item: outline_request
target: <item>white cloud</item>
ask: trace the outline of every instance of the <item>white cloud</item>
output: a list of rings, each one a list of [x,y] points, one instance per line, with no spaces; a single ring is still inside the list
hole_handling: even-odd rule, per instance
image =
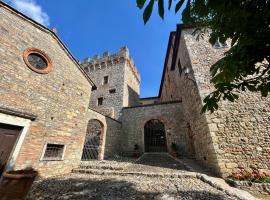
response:
[[[48,27],[50,24],[50,19],[47,13],[43,11],[42,7],[39,5],[33,0],[7,0],[7,4],[8,3],[16,9],[25,14],[26,15],[39,23]]]

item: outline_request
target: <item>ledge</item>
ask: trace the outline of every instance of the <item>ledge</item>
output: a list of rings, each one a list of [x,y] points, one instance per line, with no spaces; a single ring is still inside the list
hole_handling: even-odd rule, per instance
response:
[[[139,105],[131,107],[123,107],[123,109],[129,109],[143,107],[148,107],[161,105],[172,104],[178,103],[182,103],[182,100],[177,100],[179,101],[174,101],[164,102],[151,104],[141,105]]]
[[[31,119],[29,120],[34,121],[37,117],[36,115],[29,113],[20,111],[7,108],[3,107],[0,107],[0,113],[1,113],[14,116],[23,118],[27,119]]]
[[[88,109],[97,113],[112,120],[119,123],[120,124],[122,124],[122,122],[115,119],[109,116],[103,114],[89,107],[88,108]]]
[[[153,97],[145,97],[138,99],[140,100],[144,100],[155,99],[159,99],[159,97],[157,96]]]

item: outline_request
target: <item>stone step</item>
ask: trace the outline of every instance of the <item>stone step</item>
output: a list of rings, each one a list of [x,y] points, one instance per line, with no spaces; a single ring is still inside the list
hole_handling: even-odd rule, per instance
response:
[[[102,164],[98,165],[100,164],[93,164],[91,165],[80,165],[80,169],[93,169],[108,170],[115,170],[117,171],[124,170],[124,166],[117,166]]]
[[[120,176],[137,176],[154,177],[175,178],[186,177],[196,178],[196,173],[192,172],[188,172],[182,173],[184,172],[174,173],[167,173],[145,172],[139,171],[141,172],[133,171],[122,171],[108,170],[90,169],[85,169],[77,168],[79,169],[74,169],[73,168],[72,173],[79,174],[83,174],[100,175],[104,175],[111,176],[109,175],[115,176],[113,175]]]

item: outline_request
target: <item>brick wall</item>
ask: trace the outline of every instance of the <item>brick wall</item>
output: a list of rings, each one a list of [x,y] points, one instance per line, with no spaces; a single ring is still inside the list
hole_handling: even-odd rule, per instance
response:
[[[31,122],[29,130],[27,133],[18,157],[15,163],[15,168],[23,168],[30,165],[39,170],[41,176],[50,176],[68,172],[80,162],[87,122],[86,117],[86,113],[91,91],[90,89],[91,85],[79,69],[79,67],[52,33],[27,19],[22,17],[1,5],[0,10],[0,75],[0,106],[14,110],[30,113],[37,116],[36,120]],[[30,47],[35,47],[45,52],[51,59],[53,63],[53,70],[48,74],[38,74],[27,67],[23,60],[23,51]],[[63,161],[41,161],[41,156],[46,143],[55,143],[64,144],[66,148]]]

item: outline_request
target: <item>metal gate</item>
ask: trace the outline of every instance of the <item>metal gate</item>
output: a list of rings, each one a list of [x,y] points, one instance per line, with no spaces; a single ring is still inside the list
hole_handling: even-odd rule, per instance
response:
[[[165,152],[167,151],[166,140],[166,136],[165,131],[164,124],[158,120],[150,120],[145,124],[144,131],[145,151],[148,152]]]
[[[103,128],[102,123],[97,120],[90,120],[88,124],[87,133],[83,150],[82,159],[82,161],[85,161],[94,159],[98,159],[100,150],[100,146]]]

